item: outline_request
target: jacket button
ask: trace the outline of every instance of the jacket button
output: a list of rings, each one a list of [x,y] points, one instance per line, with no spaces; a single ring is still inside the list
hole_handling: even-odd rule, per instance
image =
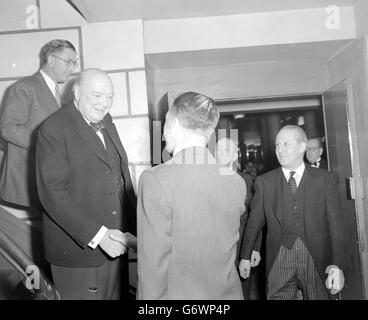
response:
[[[113,211],[112,214],[115,215],[117,214],[117,211]]]

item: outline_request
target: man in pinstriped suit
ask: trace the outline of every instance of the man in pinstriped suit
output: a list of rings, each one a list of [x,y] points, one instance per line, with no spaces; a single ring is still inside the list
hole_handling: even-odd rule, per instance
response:
[[[258,177],[255,183],[255,195],[252,201],[250,215],[244,235],[240,255],[242,259],[239,265],[240,274],[246,279],[249,275],[251,254],[258,236],[264,225],[267,225],[266,253],[267,298],[274,300],[297,299],[301,289],[304,299],[317,300],[330,298],[330,294],[335,295],[344,287],[344,276],[343,272],[346,262],[344,255],[344,238],[343,221],[338,199],[337,182],[334,175],[326,170],[306,166],[303,161],[307,140],[306,134],[299,126],[287,126],[282,128],[276,136],[276,154],[281,167]]]

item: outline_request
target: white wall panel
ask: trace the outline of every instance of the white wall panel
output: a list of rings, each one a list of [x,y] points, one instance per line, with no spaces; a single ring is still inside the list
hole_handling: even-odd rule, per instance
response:
[[[132,21],[93,23],[89,24],[82,27],[83,49],[85,65],[86,68],[95,67],[107,70],[114,70],[144,67],[143,38],[143,23],[139,20]]]
[[[124,73],[110,73],[109,75],[113,83],[114,90],[114,94],[113,105],[110,111],[110,113],[113,117],[116,116],[123,116],[128,114],[127,90],[126,81],[126,74]]]
[[[117,119],[113,119],[116,126],[121,140],[127,153],[129,162],[150,162],[150,142],[149,123],[149,119],[145,117],[146,118],[137,118]]]
[[[134,72],[129,72],[129,87],[130,91],[131,113],[134,114],[148,114],[147,90],[146,77],[145,71],[138,71]]]

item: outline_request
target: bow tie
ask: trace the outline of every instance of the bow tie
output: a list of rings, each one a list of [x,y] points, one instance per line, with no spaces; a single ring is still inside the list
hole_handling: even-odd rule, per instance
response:
[[[310,165],[318,167],[320,161],[317,161],[313,163]]]
[[[96,123],[92,123],[91,121],[90,125],[94,130],[96,132],[100,131],[105,128],[104,123],[103,125],[103,121],[100,121]]]

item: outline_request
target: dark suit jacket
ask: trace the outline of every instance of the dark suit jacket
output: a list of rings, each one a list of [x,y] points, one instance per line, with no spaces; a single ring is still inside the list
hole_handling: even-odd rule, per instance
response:
[[[314,260],[321,277],[325,275],[325,270],[328,265],[336,265],[343,270],[346,264],[344,253],[345,247],[343,224],[343,218],[340,209],[336,176],[325,170],[314,168],[306,166],[302,179],[304,179],[305,186],[304,203],[304,214],[305,238],[306,244]],[[259,233],[264,225],[267,224],[266,248],[266,274],[268,274],[279,251],[281,245],[282,229],[283,222],[282,221],[281,186],[282,180],[284,177],[281,167],[258,177],[255,182],[255,193],[251,205],[251,211],[246,228],[241,249],[241,257],[244,259],[249,259]]]
[[[110,193],[113,189],[113,182],[110,169],[106,155],[97,135],[86,122],[73,103],[59,110],[47,119],[40,128],[36,154],[37,166],[37,181],[40,199],[46,211],[43,217],[43,223],[45,254],[48,261],[53,264],[72,267],[88,267],[102,265],[106,258],[102,250],[98,247],[94,250],[87,246],[103,224],[108,228],[115,228],[135,234],[136,206],[136,200],[128,167],[128,159],[110,115],[108,113],[103,120],[107,131],[121,158],[121,169],[125,184],[126,194],[123,215],[128,223],[120,226],[121,220],[116,213],[118,208]]]
[[[328,168],[327,161],[325,159],[321,159],[319,166],[319,168],[328,170]]]
[[[54,96],[48,87],[40,72],[18,81],[9,88],[4,101],[4,108],[1,120],[1,133],[4,140],[8,142],[4,166],[0,180],[0,195],[3,200],[26,206],[38,206],[38,201],[36,184],[34,150],[36,142],[36,129],[44,119],[57,110],[59,107]]]

